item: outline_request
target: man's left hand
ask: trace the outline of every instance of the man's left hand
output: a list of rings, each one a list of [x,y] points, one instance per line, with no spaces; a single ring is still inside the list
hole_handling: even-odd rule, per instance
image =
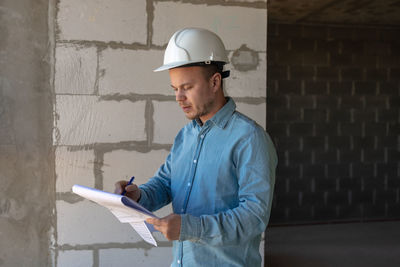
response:
[[[150,218],[145,221],[149,223],[153,224],[155,229],[159,231],[169,240],[178,240],[180,236],[181,220],[181,216],[173,213],[161,219],[154,218]]]

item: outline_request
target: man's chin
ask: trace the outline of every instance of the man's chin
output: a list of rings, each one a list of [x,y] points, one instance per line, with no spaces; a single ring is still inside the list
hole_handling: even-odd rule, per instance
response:
[[[185,115],[188,120],[193,120],[199,117],[199,115],[192,112],[185,112]]]
[[[189,114],[185,114],[185,115],[188,120],[192,120],[196,118],[195,116]]]

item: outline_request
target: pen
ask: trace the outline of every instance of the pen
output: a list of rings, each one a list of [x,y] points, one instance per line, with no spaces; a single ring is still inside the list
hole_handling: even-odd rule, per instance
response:
[[[131,185],[134,180],[135,177],[133,175],[132,177],[129,181],[127,185],[124,187]],[[126,193],[125,187],[121,195],[125,195]]]

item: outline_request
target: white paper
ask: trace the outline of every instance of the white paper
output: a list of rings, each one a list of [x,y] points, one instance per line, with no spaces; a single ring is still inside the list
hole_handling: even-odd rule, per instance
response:
[[[154,228],[149,229],[149,228],[145,221],[148,218],[156,217],[154,214],[147,210],[143,207],[126,196],[119,195],[88,187],[80,185],[75,185],[71,188],[73,192],[85,198],[95,202],[100,205],[106,207],[111,213],[115,215],[120,222],[125,223],[129,223],[142,238],[147,242],[157,247],[157,244],[151,232]]]
[[[155,245],[153,246],[157,246],[157,244],[151,232],[147,226],[145,222],[137,222],[139,223],[130,222],[131,226],[135,229],[144,240],[149,243]]]

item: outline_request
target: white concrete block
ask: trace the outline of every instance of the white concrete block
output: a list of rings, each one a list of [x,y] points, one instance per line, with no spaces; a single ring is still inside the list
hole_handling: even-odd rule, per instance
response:
[[[56,121],[59,137],[56,141],[60,145],[80,145],[96,143],[114,143],[124,141],[142,141],[146,140],[145,123],[145,101],[130,102],[126,100],[120,101],[101,101],[95,96],[80,96],[60,95],[56,97],[56,110],[58,117]]]
[[[92,94],[95,89],[96,74],[97,66],[97,52],[95,47],[86,47],[70,44],[60,44],[62,45],[57,45],[55,55],[56,60],[55,67],[55,92],[59,94]]]
[[[71,250],[69,251],[59,251],[58,254],[57,263],[57,267],[72,267],[70,266],[79,267],[84,267],[93,266],[93,251],[85,250],[81,250],[79,251],[75,250]]]
[[[220,36],[228,50],[233,50],[239,48],[244,43],[250,48],[257,51],[266,51],[266,31],[267,21],[266,19],[267,13],[266,9],[262,9],[246,7],[191,4],[187,3],[186,4],[175,2],[154,2],[153,38],[152,43],[158,45],[162,45],[166,44],[174,32],[179,29],[187,27],[199,27],[208,29],[216,33]]]
[[[263,103],[257,105],[244,103],[236,102],[238,112],[239,111],[249,117],[255,121],[261,126],[265,129],[266,127],[266,105],[267,104]]]
[[[142,240],[140,236],[135,231],[128,223],[122,223],[109,211],[103,207],[87,200],[86,200],[73,204],[60,200],[56,202],[57,216],[57,241],[58,245],[68,244],[73,246],[78,245],[117,242],[117,243],[138,242]]]
[[[154,69],[162,65],[164,52],[155,50],[150,51],[140,50],[135,50],[113,49],[109,48],[101,52],[99,61],[101,76],[99,80],[99,92],[101,95],[110,94],[127,94],[131,93],[138,94],[151,94],[174,95],[174,93],[170,86],[168,71],[160,72],[153,72]]]
[[[154,111],[153,119],[154,121],[154,131],[153,142],[161,144],[173,144],[175,137],[182,127],[191,121],[185,117],[184,113],[177,103],[178,102],[166,101],[153,101]]]
[[[266,76],[267,72],[266,65],[266,53],[259,53],[259,64],[255,70],[243,71],[237,70],[230,64],[225,67],[230,70],[231,74],[229,78],[225,79],[224,89],[227,95],[234,97],[266,97]]]
[[[94,150],[86,150],[72,151],[67,147],[58,146],[56,149],[55,154],[56,182],[56,192],[70,192],[73,185],[75,184],[79,184],[91,187],[94,187],[95,178],[94,175]]]
[[[150,267],[159,266],[170,266],[172,259],[172,249],[169,247],[154,247],[149,250],[141,249],[103,249],[99,250],[99,267],[109,267],[132,266]]]
[[[164,162],[169,152],[169,151],[163,149],[161,150],[154,150],[144,153],[135,151],[115,150],[104,154],[104,164],[102,168],[103,176],[103,187],[105,191],[113,192],[115,183],[120,180],[129,180],[131,176],[135,176],[135,184],[142,184],[147,182]]]
[[[146,1],[114,0],[88,0],[84,1],[76,0],[60,0],[58,7],[57,21],[60,32],[58,38],[62,40],[90,40],[107,42],[116,41],[114,42],[132,43],[136,42],[144,44],[147,42],[147,22]]]

